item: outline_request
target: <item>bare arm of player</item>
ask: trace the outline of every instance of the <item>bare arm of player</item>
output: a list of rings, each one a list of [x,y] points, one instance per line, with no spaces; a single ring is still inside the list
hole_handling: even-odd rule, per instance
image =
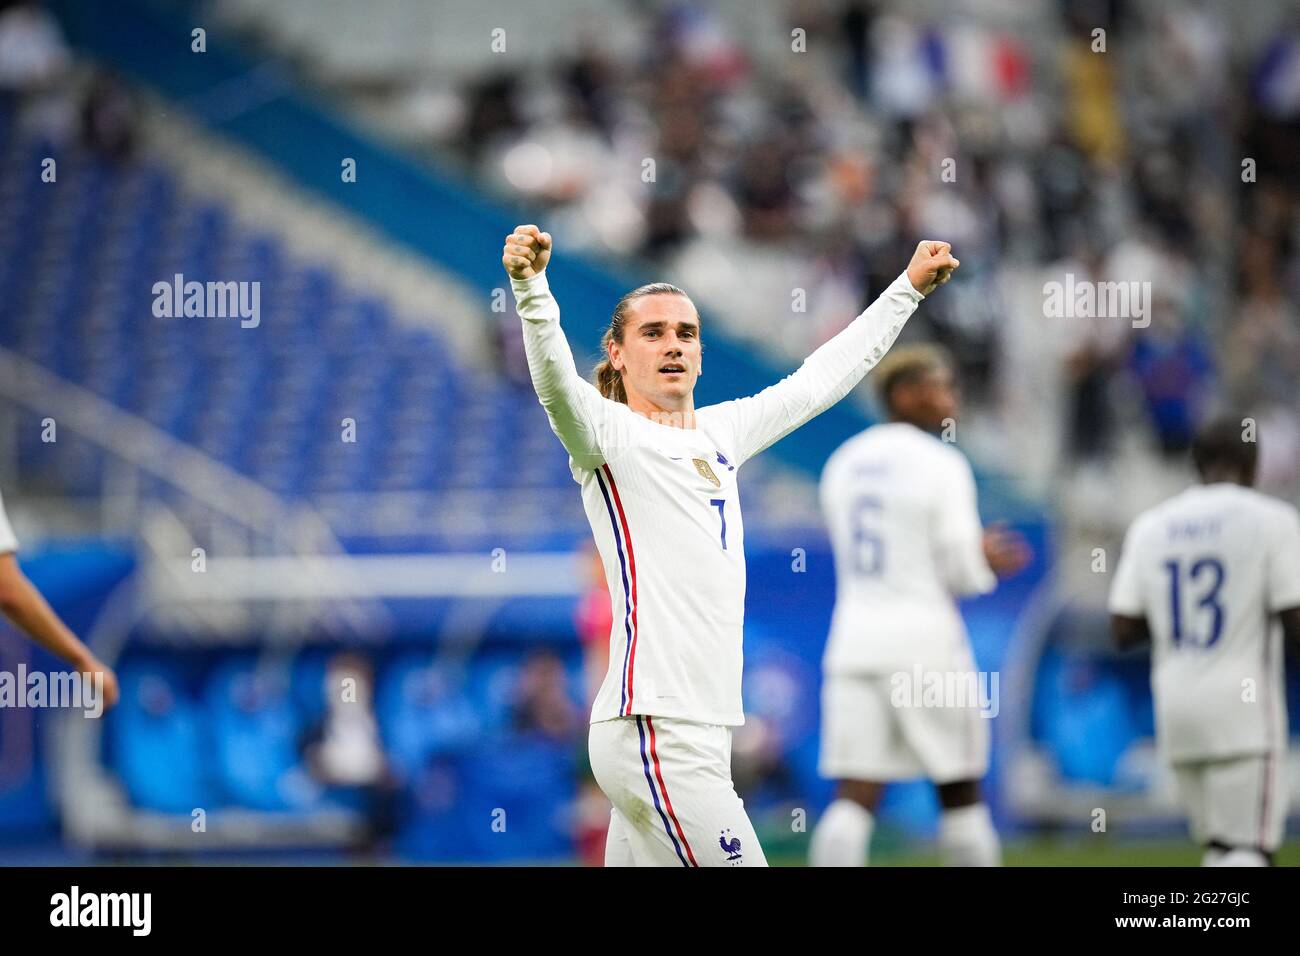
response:
[[[978,506],[976,482],[969,462],[956,449],[949,449],[950,453],[939,459],[947,464],[935,474],[934,492],[936,497],[930,518],[930,534],[935,544],[936,557],[943,580],[951,594],[966,596],[991,592],[997,585],[996,569],[990,566],[985,545],[987,534],[982,527]]]
[[[778,383],[753,396],[712,406],[712,413],[730,420],[739,465],[842,399],[888,351],[923,297],[948,280],[960,262],[951,255],[949,243],[927,241],[920,243],[905,273],[900,275],[880,297],[843,330],[814,351],[795,372]]]
[[[1269,609],[1276,609],[1283,631],[1285,648],[1300,660],[1300,515],[1294,507],[1282,506],[1279,519],[1271,522],[1268,529],[1271,546],[1268,557],[1267,591]]]
[[[1118,564],[1115,569],[1108,598],[1108,609],[1111,615],[1111,629],[1117,647],[1123,651],[1149,642],[1151,638],[1137,558],[1146,528],[1150,521],[1149,516],[1140,516],[1129,528],[1125,535]]]
[[[505,240],[502,262],[510,277],[519,315],[523,321],[524,344],[532,381],[540,401],[547,412],[553,429],[577,464],[585,468],[596,468],[604,459],[599,426],[602,398],[597,390],[577,373],[571,349],[561,329],[559,306],[550,291],[545,269],[552,253],[552,237],[534,225],[519,225]]]
[[[1033,551],[1024,537],[1001,522],[995,522],[983,530],[982,547],[988,565],[998,578],[1007,578],[1017,574],[1026,567],[1033,557]]]
[[[1283,627],[1284,642],[1288,650],[1296,659],[1300,661],[1300,607],[1292,607],[1279,612],[1279,618]]]
[[[1138,647],[1150,641],[1150,634],[1148,624],[1145,617],[1138,618],[1117,614],[1111,614],[1111,629],[1117,647],[1121,650],[1126,650]]]
[[[111,708],[118,700],[118,684],[113,671],[97,659],[87,646],[74,635],[23,572],[14,554],[0,555],[0,611],[17,627],[31,637],[34,642],[57,656],[79,672],[103,674],[104,708]]]

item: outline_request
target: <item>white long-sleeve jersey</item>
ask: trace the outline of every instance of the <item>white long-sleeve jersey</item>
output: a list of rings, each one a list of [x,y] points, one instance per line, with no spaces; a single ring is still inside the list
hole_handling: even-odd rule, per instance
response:
[[[963,453],[908,423],[874,425],[845,443],[829,458],[820,483],[820,498],[835,557],[837,597],[823,667],[831,675],[887,673],[922,665],[947,666],[968,650],[967,634],[954,597],[991,591],[997,583],[984,555],[973,472]]]
[[[1152,641],[1152,683],[1158,745],[1171,762],[1207,760],[1267,752],[1287,745],[1287,724],[1282,637],[1276,613],[1300,605],[1300,516],[1293,506],[1236,484],[1217,483],[1192,487],[1138,516],[1128,531],[1112,585],[1108,607],[1113,614],[1146,618]]]
[[[922,298],[904,274],[846,328],[815,351],[796,372],[758,394],[696,410],[694,429],[679,428],[655,422],[604,396],[577,372],[572,353],[560,327],[558,307],[544,273],[527,280],[512,280],[532,381],[552,426],[569,453],[572,476],[581,486],[585,509],[604,566],[613,608],[609,670],[593,706],[592,722],[633,714],[680,718],[709,724],[738,725],[744,722],[741,693],[743,616],[746,579],[737,471],[750,458],[843,398],[887,351]]]

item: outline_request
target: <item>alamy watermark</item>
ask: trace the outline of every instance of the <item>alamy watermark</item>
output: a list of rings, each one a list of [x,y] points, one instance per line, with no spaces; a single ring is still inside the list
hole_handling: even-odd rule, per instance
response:
[[[154,298],[152,310],[156,318],[196,317],[201,318],[240,318],[241,328],[257,328],[260,324],[260,281],[186,281],[183,274],[176,273],[171,281],[160,280],[151,287]]]
[[[898,671],[890,676],[890,702],[895,708],[917,707],[932,708],[979,709],[982,718],[995,718],[1000,710],[1000,676],[998,672],[951,670],[925,670],[918,664],[910,671]]]
[[[1111,318],[1131,320],[1133,328],[1147,328],[1151,323],[1152,284],[1148,281],[1128,281],[1102,282],[1076,279],[1073,273],[1066,273],[1064,282],[1052,281],[1043,284],[1044,316],[1059,318]]]
[[[148,892],[83,892],[78,885],[73,885],[68,892],[55,893],[50,899],[51,910],[49,920],[51,926],[62,928],[91,927],[114,927],[129,928],[136,937],[151,935],[152,894]]]
[[[103,673],[99,672],[64,672],[49,674],[39,671],[28,671],[26,665],[20,663],[16,672],[0,671],[0,708],[46,708],[81,709],[87,717],[98,718],[104,713]]]

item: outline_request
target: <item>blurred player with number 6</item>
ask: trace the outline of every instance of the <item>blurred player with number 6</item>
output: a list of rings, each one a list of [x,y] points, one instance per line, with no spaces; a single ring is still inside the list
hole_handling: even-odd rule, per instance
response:
[[[860,866],[867,863],[876,807],[886,782],[922,777],[934,782],[942,808],[939,844],[944,863],[955,865],[996,865],[1000,859],[1000,844],[978,784],[987,771],[990,733],[981,682],[955,596],[992,591],[997,577],[1018,573],[1031,555],[1020,536],[997,526],[981,528],[972,469],[962,453],[939,438],[955,423],[959,400],[951,363],[944,353],[929,345],[896,349],[873,374],[890,421],[869,428],[844,444],[829,459],[821,480],[821,501],[835,555],[837,596],[824,663],[820,773],[838,783],[835,798],[820,820],[812,838],[811,863],[816,866]],[[928,704],[911,692],[917,677],[964,689],[961,698]]]

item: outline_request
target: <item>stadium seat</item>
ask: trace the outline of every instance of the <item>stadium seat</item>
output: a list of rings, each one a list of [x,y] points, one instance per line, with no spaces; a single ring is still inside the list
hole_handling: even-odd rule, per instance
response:
[[[305,811],[321,805],[322,789],[311,781],[301,763],[298,747],[306,728],[283,681],[257,673],[249,662],[237,661],[221,666],[209,681],[205,691],[207,713],[215,738],[214,756],[217,775],[225,797],[237,806],[266,811]]]
[[[214,807],[219,799],[208,769],[209,742],[206,738],[206,725],[200,704],[188,696],[175,669],[157,665],[123,668],[121,675],[121,705],[107,725],[112,762],[133,805],[158,812],[189,814],[196,807]]]

